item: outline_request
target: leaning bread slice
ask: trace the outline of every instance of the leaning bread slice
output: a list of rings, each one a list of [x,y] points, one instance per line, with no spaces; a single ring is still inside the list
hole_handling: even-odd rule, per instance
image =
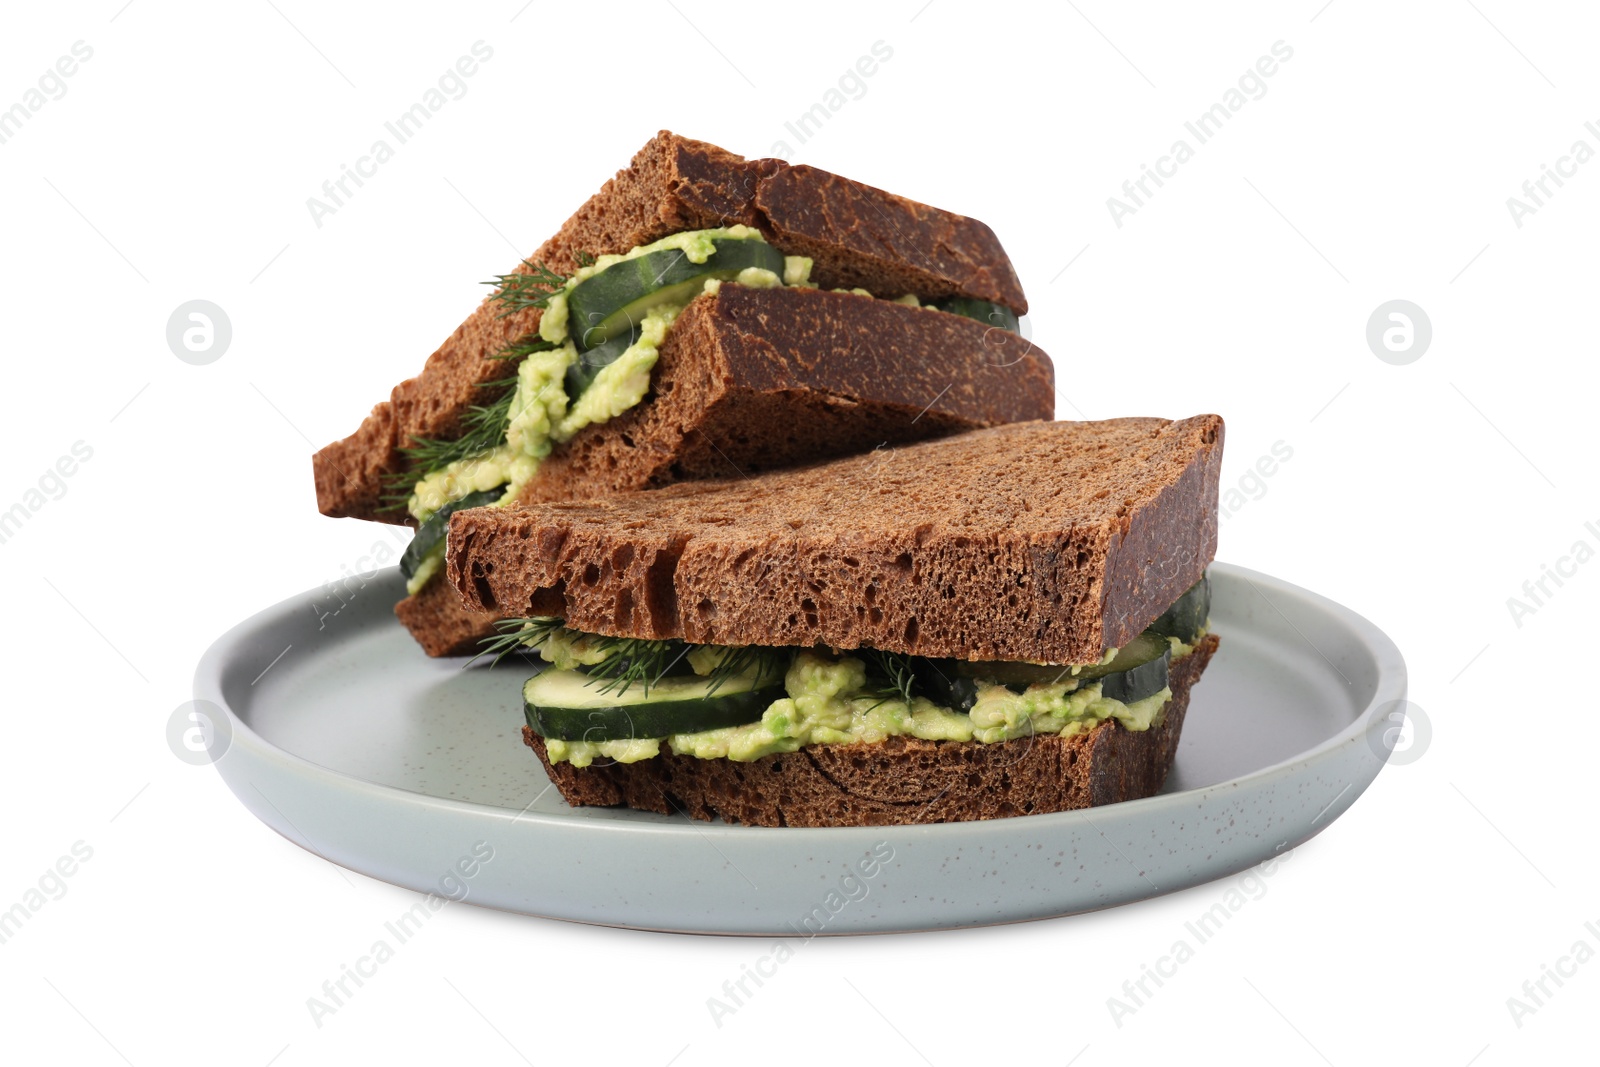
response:
[[[1216,416],[1006,425],[795,470],[718,483],[690,483],[598,501],[470,511],[452,517],[447,576],[471,608],[519,618],[506,643],[533,647],[552,665],[524,687],[529,742],[570,804],[616,804],[768,825],[837,825],[986,818],[1132,799],[1158,791],[1172,763],[1189,694],[1218,642],[1209,631],[1205,568],[1215,553],[1223,424]]]

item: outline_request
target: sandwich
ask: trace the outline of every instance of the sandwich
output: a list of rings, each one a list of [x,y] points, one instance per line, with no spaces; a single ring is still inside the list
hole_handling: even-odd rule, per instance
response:
[[[1052,417],[1055,390],[1050,360],[1018,332],[1028,304],[1009,260],[987,225],[816,169],[770,159],[752,160],[662,131],[527,260],[493,282],[494,291],[428,360],[421,374],[397,386],[353,434],[312,457],[318,504],[324,514],[414,525],[418,533],[401,562],[409,593],[396,612],[431,656],[469,652],[492,628],[493,618],[468,611],[438,578],[450,516],[473,508],[597,497],[699,479],[731,478],[993,425]]]
[[[496,651],[535,655],[544,667],[523,686],[524,738],[568,804],[617,806],[762,826],[830,826],[929,823],[1063,811],[1158,793],[1174,760],[1189,696],[1219,642],[1210,631],[1206,567],[1215,555],[1224,425],[1216,415],[1174,420],[1148,418],[1011,424],[744,479],[691,483],[606,498],[458,512],[450,520],[447,579],[471,608],[504,616]]]

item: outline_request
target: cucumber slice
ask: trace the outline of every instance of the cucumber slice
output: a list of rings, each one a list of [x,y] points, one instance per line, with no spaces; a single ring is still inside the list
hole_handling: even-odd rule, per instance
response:
[[[979,662],[955,661],[955,672],[961,677],[982,680],[1011,687],[1026,687],[1034,685],[1051,685],[1085,677],[1089,668],[1081,668],[1079,675],[1073,675],[1071,666],[1033,664],[1024,662]]]
[[[1170,654],[1170,646],[1164,637],[1147,631],[1138,635],[1121,648],[1109,663],[1085,666],[1078,675],[1080,679],[1093,680],[1126,671]]]
[[[620,693],[601,694],[602,681],[576,671],[548,669],[526,682],[523,691],[527,724],[545,738],[591,741],[656,738],[757,722],[770,704],[786,695],[781,679],[753,674],[723,682],[711,696],[712,680],[702,676],[662,678],[650,685],[648,694],[637,684]]]
[[[957,296],[934,301],[933,306],[938,309],[972,319],[1016,333],[1019,332],[1019,319],[1015,313],[1002,305],[974,298]]]
[[[959,713],[968,713],[976,702],[978,683],[974,678],[962,676],[959,668],[964,665],[953,659],[916,657],[912,660],[916,693],[938,705]]]
[[[1109,664],[1086,669],[1080,676],[1100,681],[1102,696],[1130,704],[1157,694],[1168,685],[1171,647],[1165,637],[1146,631],[1119,650],[1116,656]]]
[[[960,678],[986,681],[1017,689],[1035,685],[1058,684],[1076,679],[1081,686],[1099,681],[1103,696],[1129,703],[1151,696],[1167,686],[1171,646],[1164,637],[1147,631],[1126,644],[1109,663],[1081,667],[1075,676],[1067,666],[1033,664],[1017,662],[955,662],[954,671]]]
[[[616,361],[638,338],[639,330],[629,330],[579,354],[577,359],[568,366],[565,375],[565,389],[569,402],[575,401],[594,381],[605,367]]]
[[[472,493],[456,501],[447,503],[420,525],[412,541],[403,553],[399,565],[402,575],[408,580],[412,578],[423,561],[446,536],[449,518],[456,511],[495,504],[505,492],[504,484],[497,488]]]
[[[1188,590],[1149,627],[1149,631],[1164,636],[1175,637],[1186,644],[1193,644],[1208,624],[1210,610],[1210,589],[1208,576],[1204,576]]]
[[[785,257],[766,242],[751,238],[714,239],[715,252],[702,264],[693,263],[681,249],[667,249],[619,262],[574,286],[567,296],[569,331],[581,353],[637,328],[647,312],[662,305],[688,302],[710,278],[730,279],[752,266],[769,270],[782,277]]]

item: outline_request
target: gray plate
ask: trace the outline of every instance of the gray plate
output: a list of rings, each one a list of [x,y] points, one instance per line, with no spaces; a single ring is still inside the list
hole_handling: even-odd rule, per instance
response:
[[[1222,646],[1194,693],[1173,775],[1161,796],[1085,811],[966,823],[876,828],[768,829],[702,823],[627,810],[567,807],[520,740],[522,664],[492,668],[424,657],[391,613],[403,585],[393,570],[345,589],[346,606],[319,590],[270,608],[225,634],[204,654],[196,678],[196,699],[219,706],[212,750],[226,784],[258,818],[294,842],[338,864],[396,884],[486,906],[591,923],[674,931],[761,934],[886,932],[1022,921],[1107,907],[1195,885],[1245,869],[1317,834],[1352,804],[1384,764],[1407,675],[1394,643],[1360,616],[1315,594],[1240,567],[1215,564],[1212,623]]]

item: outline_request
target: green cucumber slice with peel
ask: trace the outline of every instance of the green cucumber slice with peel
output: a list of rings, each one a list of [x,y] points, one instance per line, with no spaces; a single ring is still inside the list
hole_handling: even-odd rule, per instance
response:
[[[784,256],[765,241],[752,238],[713,239],[714,253],[701,264],[693,263],[681,249],[667,249],[619,262],[575,285],[567,294],[569,333],[581,353],[637,329],[648,311],[667,304],[688,302],[710,278],[733,279],[744,269],[756,267],[784,276]]]
[[[1165,636],[1175,637],[1186,644],[1193,644],[1207,626],[1210,613],[1210,589],[1208,576],[1204,576],[1188,590],[1151,625],[1149,631]]]
[[[1147,630],[1134,638],[1121,648],[1109,663],[1090,665],[1082,668],[1076,677],[1086,680],[1096,680],[1133,669],[1164,656],[1170,656],[1170,645],[1163,636],[1155,634]]]
[[[1131,704],[1155,695],[1168,686],[1171,646],[1165,637],[1147,631],[1120,649],[1111,663],[1092,669],[1105,672],[1092,679],[1099,681],[1103,697]]]
[[[569,365],[565,373],[565,389],[569,402],[575,401],[594,381],[605,367],[616,361],[638,339],[639,331],[629,329],[592,348],[580,351],[575,361]]]
[[[917,695],[924,696],[935,704],[958,713],[969,713],[976,701],[979,683],[976,679],[961,675],[960,668],[968,666],[953,659],[916,657],[912,660]]]
[[[402,555],[399,565],[402,575],[408,580],[412,578],[424,560],[445,538],[450,517],[455,511],[492,505],[504,495],[506,487],[502,485],[496,488],[472,493],[456,501],[447,503],[420,524],[413,539]]]
[[[1012,310],[999,304],[975,298],[956,296],[934,301],[932,306],[940,310],[955,314],[1007,330],[1013,333],[1019,333],[1019,318]]]
[[[713,680],[704,676],[663,677],[646,687],[638,683],[621,692],[600,693],[607,681],[572,670],[548,669],[528,680],[523,689],[526,721],[536,734],[550,739],[597,742],[611,740],[658,738],[757,722],[769,706],[786,695],[781,677],[749,675],[726,680],[712,692]]]
[[[1079,675],[1073,675],[1071,666],[1033,664],[1024,662],[982,662],[954,661],[954,669],[957,676],[1013,687],[1024,688],[1034,685],[1054,685],[1083,677],[1088,668],[1080,668]]]
[[[1071,667],[1013,662],[954,662],[954,672],[958,677],[994,683],[1017,689],[1035,685],[1050,685],[1077,680],[1080,687],[1097,681],[1101,684],[1103,696],[1129,703],[1154,695],[1167,686],[1171,649],[1165,637],[1146,631],[1118,650],[1116,657],[1108,663],[1082,666],[1075,675]]]

